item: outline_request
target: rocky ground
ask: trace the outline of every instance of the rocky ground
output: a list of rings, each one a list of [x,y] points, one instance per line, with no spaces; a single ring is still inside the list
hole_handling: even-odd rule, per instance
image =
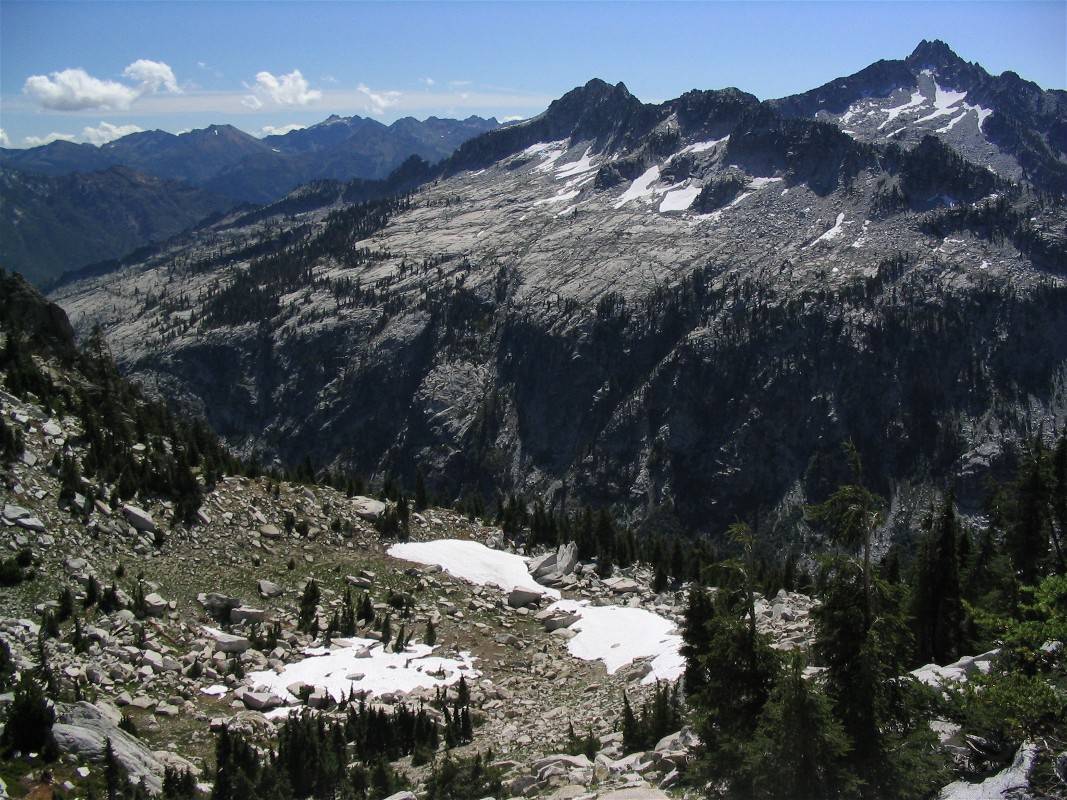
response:
[[[50,418],[36,406],[0,392],[4,417],[24,430],[25,454],[10,470],[3,497],[2,546],[13,553],[28,548],[35,557],[34,578],[2,592],[0,631],[20,669],[39,663],[38,641],[43,612],[58,610],[61,590],[71,588],[81,626],[81,644],[73,641],[73,623],[62,622],[60,638],[44,640],[45,654],[67,702],[57,708],[56,740],[66,754],[54,777],[78,796],[78,787],[93,779],[107,737],[131,774],[157,789],[164,764],[189,764],[206,784],[211,780],[214,728],[233,724],[255,735],[270,736],[279,699],[256,689],[248,675],[256,670],[278,670],[305,658],[305,649],[324,642],[296,630],[299,597],[304,584],[313,577],[323,591],[318,615],[323,629],[348,588],[369,592],[379,613],[394,611],[393,632],[402,623],[418,643],[431,620],[437,631],[437,656],[473,655],[472,696],[476,733],[470,752],[491,748],[507,771],[512,794],[561,797],[654,797],[676,781],[693,735],[683,731],[648,753],[623,757],[618,722],[624,690],[636,705],[650,692],[648,660],[629,663],[609,675],[601,662],[576,659],[566,649],[574,621],[544,610],[549,602],[459,580],[439,568],[392,559],[373,522],[385,504],[328,489],[238,477],[224,478],[206,498],[194,528],[173,524],[173,508],[145,500],[113,507],[101,499],[84,519],[58,500],[61,482],[51,460],[59,452],[78,454],[79,423],[74,417]],[[605,582],[576,558],[573,546],[535,556],[529,567],[544,583],[557,585],[566,599],[642,608],[678,623],[684,604],[684,586],[655,595],[647,568],[623,570]],[[411,540],[472,539],[503,550],[512,549],[498,528],[436,507],[411,516]],[[784,648],[803,646],[810,635],[809,599],[785,593],[759,602],[760,625]],[[600,738],[597,757],[563,756],[569,726]],[[108,613],[82,607],[92,581],[104,590],[114,583],[121,608]],[[37,771],[8,765],[3,776],[14,796],[33,785]],[[406,695],[391,691],[372,698],[383,705],[433,698],[432,688]],[[276,644],[257,650],[254,636],[276,621],[282,628]],[[415,599],[405,618],[386,603],[391,593]],[[117,728],[125,716],[138,735]],[[374,630],[361,630],[358,636],[378,637]]]

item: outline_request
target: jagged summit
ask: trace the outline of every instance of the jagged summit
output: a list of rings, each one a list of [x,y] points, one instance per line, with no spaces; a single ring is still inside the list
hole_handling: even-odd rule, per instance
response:
[[[905,60],[910,65],[932,68],[950,66],[955,66],[967,63],[958,56],[947,43],[939,39],[929,40],[923,39]]]

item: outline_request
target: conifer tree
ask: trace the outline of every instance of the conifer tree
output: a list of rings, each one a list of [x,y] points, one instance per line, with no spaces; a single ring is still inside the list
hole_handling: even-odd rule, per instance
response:
[[[963,609],[961,593],[959,561],[959,545],[961,534],[952,494],[948,493],[943,499],[941,510],[933,520],[921,548],[916,573],[916,583],[913,599],[918,657],[921,662],[949,663],[959,658],[963,621]]]
[[[740,793],[759,800],[830,800],[848,796],[855,783],[848,772],[844,757],[850,745],[840,724],[833,716],[830,703],[816,684],[805,679],[803,658],[795,653],[778,678],[768,701],[761,712],[752,741],[744,747],[744,759],[736,783]]]

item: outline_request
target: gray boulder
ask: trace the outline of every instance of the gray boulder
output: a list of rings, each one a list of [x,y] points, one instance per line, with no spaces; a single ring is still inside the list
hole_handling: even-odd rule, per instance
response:
[[[198,602],[215,618],[224,620],[228,619],[231,610],[244,605],[239,598],[228,596],[220,593],[212,592],[205,594],[199,594],[197,598]]]
[[[535,604],[541,600],[543,593],[539,591],[519,587],[515,587],[510,592],[507,599],[508,605],[513,608],[518,608]]]
[[[265,598],[272,598],[280,596],[284,594],[284,590],[278,585],[269,580],[261,579],[257,583],[259,594]]]
[[[208,636],[213,641],[215,650],[224,653],[242,653],[249,649],[250,645],[250,641],[245,637],[235,635],[209,628],[204,628]]]
[[[132,527],[139,531],[151,533],[156,532],[157,527],[152,517],[149,513],[138,507],[128,504],[124,504],[121,508],[126,519]]]
[[[109,739],[115,757],[128,773],[132,781],[137,782],[143,779],[150,793],[156,794],[162,790],[163,762],[138,739],[130,735],[118,727],[107,714],[88,702],[79,702],[72,705],[58,705],[57,721],[53,726],[53,736],[60,751],[92,761],[102,761],[105,755],[106,743]],[[176,756],[170,756],[167,763],[193,770],[192,765]]]

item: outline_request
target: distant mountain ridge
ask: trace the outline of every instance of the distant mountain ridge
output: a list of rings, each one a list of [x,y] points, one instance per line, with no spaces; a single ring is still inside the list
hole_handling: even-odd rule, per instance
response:
[[[196,223],[208,215],[234,206],[231,200],[185,183],[148,176],[118,165],[100,171],[56,176],[30,174],[0,167],[0,267],[22,273],[28,280],[42,284],[71,268],[125,254],[147,242],[166,239]]]
[[[413,154],[433,163],[449,156],[463,141],[500,126],[496,120],[472,116],[462,121],[432,117],[422,121],[407,116],[388,125],[366,117],[333,117],[303,129],[259,139],[230,125],[214,125],[176,135],[158,130],[133,133],[100,146],[59,141],[26,150],[0,148],[0,165],[27,172],[54,176],[97,171],[120,165],[162,179],[181,180],[241,202],[273,202],[303,183],[321,179],[383,178]]]

